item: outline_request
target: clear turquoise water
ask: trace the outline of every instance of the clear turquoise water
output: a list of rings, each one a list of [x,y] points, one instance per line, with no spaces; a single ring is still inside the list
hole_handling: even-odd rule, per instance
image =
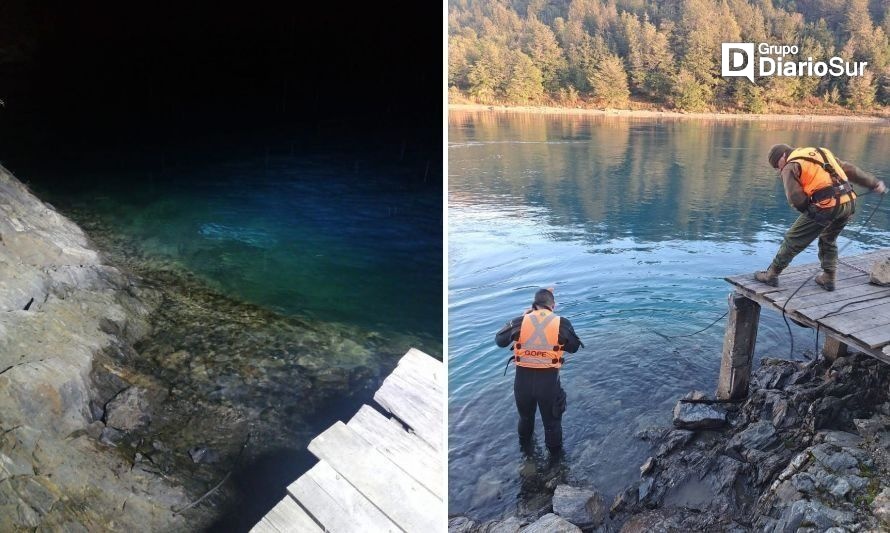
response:
[[[512,368],[502,375],[509,352],[494,345],[494,333],[508,320],[529,306],[535,288],[555,285],[559,312],[570,319],[587,347],[570,357],[561,374],[569,405],[564,420],[567,477],[570,482],[596,487],[609,498],[636,478],[649,449],[634,433],[653,425],[669,425],[671,409],[678,398],[693,388],[713,393],[718,375],[724,322],[696,336],[666,341],[655,333],[693,333],[724,313],[730,288],[723,277],[766,268],[796,213],[786,204],[775,172],[766,164],[766,153],[773,143],[820,144],[884,178],[890,177],[885,161],[890,144],[887,128],[861,125],[792,123],[740,123],[501,115],[489,113],[452,113],[449,119],[449,512],[484,519],[511,512],[529,498],[530,476],[519,472],[523,465],[517,442]],[[857,237],[858,223],[852,223],[839,240],[841,247],[854,238],[845,255],[890,245],[890,204],[884,203],[866,231]],[[788,332],[779,314],[763,312],[755,356],[788,357]],[[798,359],[814,349],[814,332],[792,325]],[[878,201],[874,195],[860,201],[856,219],[862,222]],[[815,244],[796,259],[794,264],[817,261]],[[540,447],[544,435],[538,419],[536,433]]]
[[[433,167],[426,176],[423,162],[398,161],[398,146],[388,160],[375,153],[339,152],[328,149],[312,155],[291,155],[285,145],[265,155],[260,147],[255,153],[207,154],[173,163],[156,158],[148,166],[136,160],[117,161],[72,175],[71,168],[33,171],[32,187],[63,210],[87,211],[131,241],[133,247],[150,259],[172,262],[195,274],[227,294],[284,313],[361,326],[390,335],[424,338],[429,350],[441,350],[442,318],[442,235],[441,186],[430,184],[442,171]]]

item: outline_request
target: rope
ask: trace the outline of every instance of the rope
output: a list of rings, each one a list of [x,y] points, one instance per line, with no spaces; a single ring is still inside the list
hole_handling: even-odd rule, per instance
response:
[[[707,326],[695,332],[689,334],[677,335],[667,335],[663,334],[658,331],[653,329],[652,331],[657,335],[668,340],[676,338],[689,337],[696,335],[708,329],[714,325],[722,319],[727,316],[729,311],[726,311],[725,313],[716,319]]]

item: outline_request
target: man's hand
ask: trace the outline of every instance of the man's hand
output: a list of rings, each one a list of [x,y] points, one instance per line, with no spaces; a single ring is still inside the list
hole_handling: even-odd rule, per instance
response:
[[[882,180],[879,180],[877,184],[872,189],[873,192],[880,194],[885,194],[887,190],[887,188],[885,184]]]

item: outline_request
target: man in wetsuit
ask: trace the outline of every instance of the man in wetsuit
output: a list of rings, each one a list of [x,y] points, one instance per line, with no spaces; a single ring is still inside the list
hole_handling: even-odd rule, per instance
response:
[[[584,345],[577,336],[569,320],[556,315],[554,311],[556,304],[553,289],[540,289],[535,294],[531,309],[511,320],[496,334],[495,341],[499,347],[507,347],[512,341],[516,371],[514,386],[514,395],[519,416],[518,431],[521,446],[526,447],[531,443],[536,409],[540,409],[545,435],[545,442],[552,455],[562,451],[562,415],[566,408],[566,395],[560,384],[559,370],[564,362],[563,352],[574,353]]]

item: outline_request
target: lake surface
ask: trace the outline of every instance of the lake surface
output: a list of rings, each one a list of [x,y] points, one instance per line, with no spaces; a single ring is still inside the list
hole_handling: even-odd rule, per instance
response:
[[[722,277],[767,268],[796,212],[787,205],[776,172],[765,162],[769,147],[776,143],[827,146],[840,156],[888,180],[885,155],[890,148],[887,128],[871,125],[745,122],[727,123],[675,120],[499,114],[483,112],[452,112],[449,117],[449,237],[449,512],[487,520],[529,505],[554,476],[577,485],[597,487],[610,500],[619,490],[636,479],[650,448],[634,434],[653,425],[668,426],[674,402],[693,388],[712,394],[716,387],[725,321],[695,336],[666,340],[658,336],[694,333],[725,313],[730,289]],[[569,402],[563,421],[566,456],[557,473],[547,463],[539,415],[535,433],[539,451],[523,460],[517,441],[512,367],[502,375],[509,352],[494,345],[494,334],[508,320],[528,308],[537,287],[555,286],[559,313],[570,319],[586,347],[568,358],[561,377]],[[861,198],[856,217],[838,240],[845,256],[890,245],[890,202],[884,202],[866,230],[858,236],[859,227],[878,202],[876,194]],[[789,337],[780,314],[763,312],[754,358],[789,356]],[[814,352],[815,332],[792,325],[797,359]],[[792,264],[818,261],[815,243]]]
[[[323,148],[312,154],[294,153],[294,145],[283,141],[259,146],[241,145],[230,153],[221,150],[192,154],[128,154],[70,166],[24,165],[30,172],[17,173],[41,195],[65,211],[88,211],[128,240],[148,258],[173,262],[205,280],[225,294],[286,314],[363,326],[386,333],[419,335],[436,344],[441,344],[442,228],[440,167],[427,170],[425,161],[400,160],[400,146],[390,146],[387,151]]]
[[[212,531],[247,531],[284,496],[286,486],[316,462],[304,446],[337,420],[347,420],[370,399],[382,380],[411,346],[442,357],[442,197],[441,162],[412,154],[412,145],[375,141],[314,146],[280,139],[260,144],[242,139],[225,146],[187,143],[163,150],[139,147],[75,153],[40,150],[32,160],[21,150],[9,168],[41,197],[78,222],[113,264],[136,272],[152,287],[161,287],[161,304],[152,318],[153,333],[135,346],[138,356],[131,361],[137,371],[156,379],[171,391],[152,423],[146,443],[163,442],[166,451],[144,450],[197,499],[230,473],[231,479],[188,518]],[[218,464],[195,464],[185,452],[197,445],[221,454]]]

